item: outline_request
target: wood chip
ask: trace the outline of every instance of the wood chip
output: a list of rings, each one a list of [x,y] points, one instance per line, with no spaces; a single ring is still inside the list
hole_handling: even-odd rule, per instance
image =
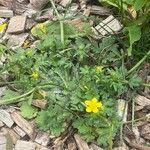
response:
[[[27,121],[19,114],[17,112],[13,112],[12,115],[11,115],[15,123],[23,130],[25,131],[23,132],[25,132],[31,137],[32,137],[34,130],[32,125]]]
[[[6,20],[7,19],[1,18],[0,19],[0,24],[3,24]]]
[[[35,8],[40,10],[41,9],[46,6],[46,4],[50,1],[48,0],[30,0],[30,4]]]
[[[2,121],[5,125],[6,123],[6,127],[7,125],[10,129],[14,123],[14,122],[11,117],[9,113],[7,111],[0,109],[0,121]]]
[[[35,142],[36,142],[41,145],[43,146],[47,146],[50,142],[49,134],[47,133],[41,132],[39,131],[36,137]]]
[[[141,136],[145,139],[150,140],[150,123],[147,124],[143,126],[142,127],[141,132]]]
[[[118,147],[113,149],[114,150],[129,150],[129,148],[122,146]]]
[[[87,0],[79,0],[80,4],[81,10],[84,10],[86,8],[86,4]]]
[[[0,5],[11,8],[13,4],[13,0],[0,0]]]
[[[103,7],[101,7],[96,5],[92,5],[90,11],[91,15],[92,14],[104,16],[111,15],[111,13],[110,9]]]
[[[17,144],[16,143],[20,138],[20,137],[15,131],[11,129],[7,129],[8,133],[10,136],[13,142],[13,144]]]
[[[60,145],[55,145],[53,149],[54,150],[64,150],[63,145],[64,144]]]
[[[67,142],[67,144],[68,150],[77,150],[77,146],[75,142],[74,138],[70,138]]]
[[[36,145],[32,142],[22,141],[23,140],[18,140],[15,146],[15,150],[35,150],[36,149]]]
[[[150,105],[150,99],[147,98],[143,96],[139,95],[137,95],[135,99],[135,103],[138,105],[140,105],[136,107],[136,111],[143,109],[144,107]]]
[[[26,134],[20,127],[16,126],[12,129],[16,132],[16,133],[22,137],[24,137]]]
[[[140,138],[140,133],[138,127],[134,125],[134,127],[132,129],[133,132],[135,137],[136,142],[139,142]]]
[[[126,137],[124,138],[127,143],[128,143],[130,147],[135,148],[137,150],[150,150],[150,147],[149,147],[139,144],[131,142],[131,141]]]
[[[36,107],[44,109],[44,107],[45,109],[48,103],[47,100],[40,100],[36,99],[38,100],[33,100],[32,103],[32,105],[36,106]]]
[[[17,0],[13,0],[13,7],[14,13],[18,15],[22,15],[24,12],[30,8],[28,4],[24,3],[17,2],[19,1]]]
[[[7,143],[7,140],[5,136],[1,135],[0,136],[0,150],[7,150],[6,148],[7,146],[6,147]]]
[[[29,8],[22,14],[28,18],[32,19],[33,17],[34,19],[34,15],[35,17],[38,11],[31,8],[32,9]]]
[[[71,3],[73,1],[71,0],[61,0],[60,4],[64,7],[65,7]]]
[[[87,143],[78,135],[76,133],[74,136],[76,142],[79,149],[80,150],[90,150]]]
[[[35,15],[37,16],[34,18],[35,21],[40,22],[44,22],[48,20],[52,20],[54,17],[53,13],[54,15],[53,11],[54,13],[53,9],[50,9],[46,11],[39,15]]]
[[[98,25],[95,27],[100,34],[104,36],[104,35],[118,33],[118,30],[119,32],[122,28],[122,26],[120,22],[115,18],[111,15],[104,20]]]
[[[149,87],[145,87],[144,92],[145,93],[148,95],[150,95],[150,88]],[[146,83],[149,84],[150,84],[150,76],[147,76],[147,80]]]
[[[13,150],[13,143],[11,138],[9,134],[8,135],[8,131],[4,128],[2,128],[0,134],[0,150]]]
[[[83,15],[87,17],[90,15],[91,11],[91,6],[87,6],[86,10],[85,8],[83,14]]]
[[[89,146],[90,148],[90,150],[104,150],[102,148],[98,146],[93,143]]]
[[[28,3],[28,0],[17,0],[18,2],[23,3]]]
[[[36,145],[36,150],[50,150],[48,148],[41,145],[37,143],[33,143]]]
[[[16,34],[21,33],[24,31],[26,22],[26,16],[15,16],[11,18],[9,23],[8,28],[6,32],[9,33],[18,33]]]
[[[76,15],[77,15],[78,11],[78,7],[79,7],[76,3],[72,3],[70,7],[69,7],[67,11],[66,16],[66,17],[70,18],[68,17],[72,17]]]
[[[5,9],[7,10],[0,10],[0,17],[9,18],[13,17],[13,11],[11,10]]]
[[[4,126],[4,125],[2,121],[0,121],[0,128]]]
[[[21,47],[26,39],[28,38],[29,34],[30,33],[23,33],[15,35],[8,34],[6,33],[3,38],[4,39],[8,39],[8,43],[6,43],[10,46],[11,46],[12,49],[15,49]]]
[[[30,19],[28,18],[26,22],[26,28],[25,26],[26,30],[30,30],[35,24],[36,26],[36,22],[32,19]]]

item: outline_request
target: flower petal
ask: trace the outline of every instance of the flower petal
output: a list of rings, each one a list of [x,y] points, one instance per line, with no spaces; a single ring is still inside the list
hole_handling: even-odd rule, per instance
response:
[[[95,103],[97,103],[97,99],[95,98],[94,97],[91,101]]]
[[[97,113],[99,110],[96,108],[95,107],[92,111],[95,113]]]
[[[89,100],[87,100],[84,102],[86,105],[90,105],[91,103],[91,101]]]
[[[92,111],[91,107],[87,107],[86,110],[86,112],[92,112]]]
[[[102,106],[102,103],[101,102],[97,102],[96,106],[99,108],[103,107]]]

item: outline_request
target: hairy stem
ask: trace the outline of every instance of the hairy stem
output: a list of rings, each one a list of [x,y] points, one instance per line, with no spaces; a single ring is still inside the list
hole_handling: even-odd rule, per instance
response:
[[[150,54],[150,49],[145,56],[132,68],[128,71],[128,76],[130,74],[138,68],[146,59]]]
[[[113,140],[112,142],[113,136],[113,124],[112,126],[111,124],[110,129],[109,142],[109,150],[112,150],[113,144]]]
[[[133,131],[134,123],[135,118],[134,120],[135,114],[135,99],[133,99],[132,102],[132,124],[131,122],[132,126],[132,129]]]
[[[129,124],[133,122],[133,121],[136,122],[140,121],[145,120],[147,119],[146,115],[145,117],[140,117],[142,118],[134,119],[132,122],[132,120],[124,122],[124,124]]]
[[[59,13],[55,5],[53,0],[50,0],[51,3],[53,8],[56,13],[57,16],[60,21],[60,27],[61,39],[62,47],[64,48],[65,43],[64,40],[64,24],[62,20],[62,18]]]
[[[30,91],[19,96],[14,97],[9,99],[1,100],[0,101],[0,105],[12,104],[13,103],[19,102],[25,100],[21,98],[23,98],[29,95],[35,91],[35,88],[31,89]]]

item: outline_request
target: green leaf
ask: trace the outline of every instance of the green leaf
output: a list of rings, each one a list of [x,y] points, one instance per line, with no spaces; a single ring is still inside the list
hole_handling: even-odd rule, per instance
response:
[[[20,106],[21,111],[21,115],[25,118],[30,119],[36,116],[37,114],[37,108],[34,107],[30,105],[26,102],[23,102],[21,108]]]
[[[138,41],[141,37],[141,29],[138,25],[135,25],[127,27],[128,32],[129,31],[130,45],[130,47],[126,50],[128,51],[128,55],[131,56],[132,52],[132,46],[134,43],[134,42]]]
[[[125,3],[132,5],[134,2],[134,0],[125,0]]]
[[[137,75],[133,75],[129,80],[129,85],[132,89],[133,88],[140,86],[141,82],[142,84],[142,79],[138,76]]]
[[[19,93],[13,91],[8,89],[9,90],[6,90],[3,92],[1,100],[5,99],[3,100],[8,99],[9,99],[19,96]]]
[[[121,5],[121,0],[99,0],[101,4],[101,2],[103,2],[118,8],[120,9]],[[123,9],[127,10],[127,6],[126,3],[123,3]]]
[[[147,0],[136,0],[134,3],[134,7],[137,12],[139,10],[146,4]]]
[[[47,117],[47,112],[42,110],[42,111],[39,112],[37,118],[36,117],[36,122],[39,128],[43,129],[44,127],[46,131],[47,129],[47,125],[46,127],[47,123],[47,119],[48,115]]]
[[[118,7],[118,3],[117,5],[116,0],[102,0],[102,1],[102,2],[108,3],[110,5],[115,6],[113,7]],[[101,1],[101,0],[98,1],[100,1],[101,3]]]

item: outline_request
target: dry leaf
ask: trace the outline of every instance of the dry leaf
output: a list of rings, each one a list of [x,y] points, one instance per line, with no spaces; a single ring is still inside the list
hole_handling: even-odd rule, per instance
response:
[[[137,17],[137,13],[133,6],[129,6],[131,7],[128,7],[128,11],[133,18],[135,19]]]

